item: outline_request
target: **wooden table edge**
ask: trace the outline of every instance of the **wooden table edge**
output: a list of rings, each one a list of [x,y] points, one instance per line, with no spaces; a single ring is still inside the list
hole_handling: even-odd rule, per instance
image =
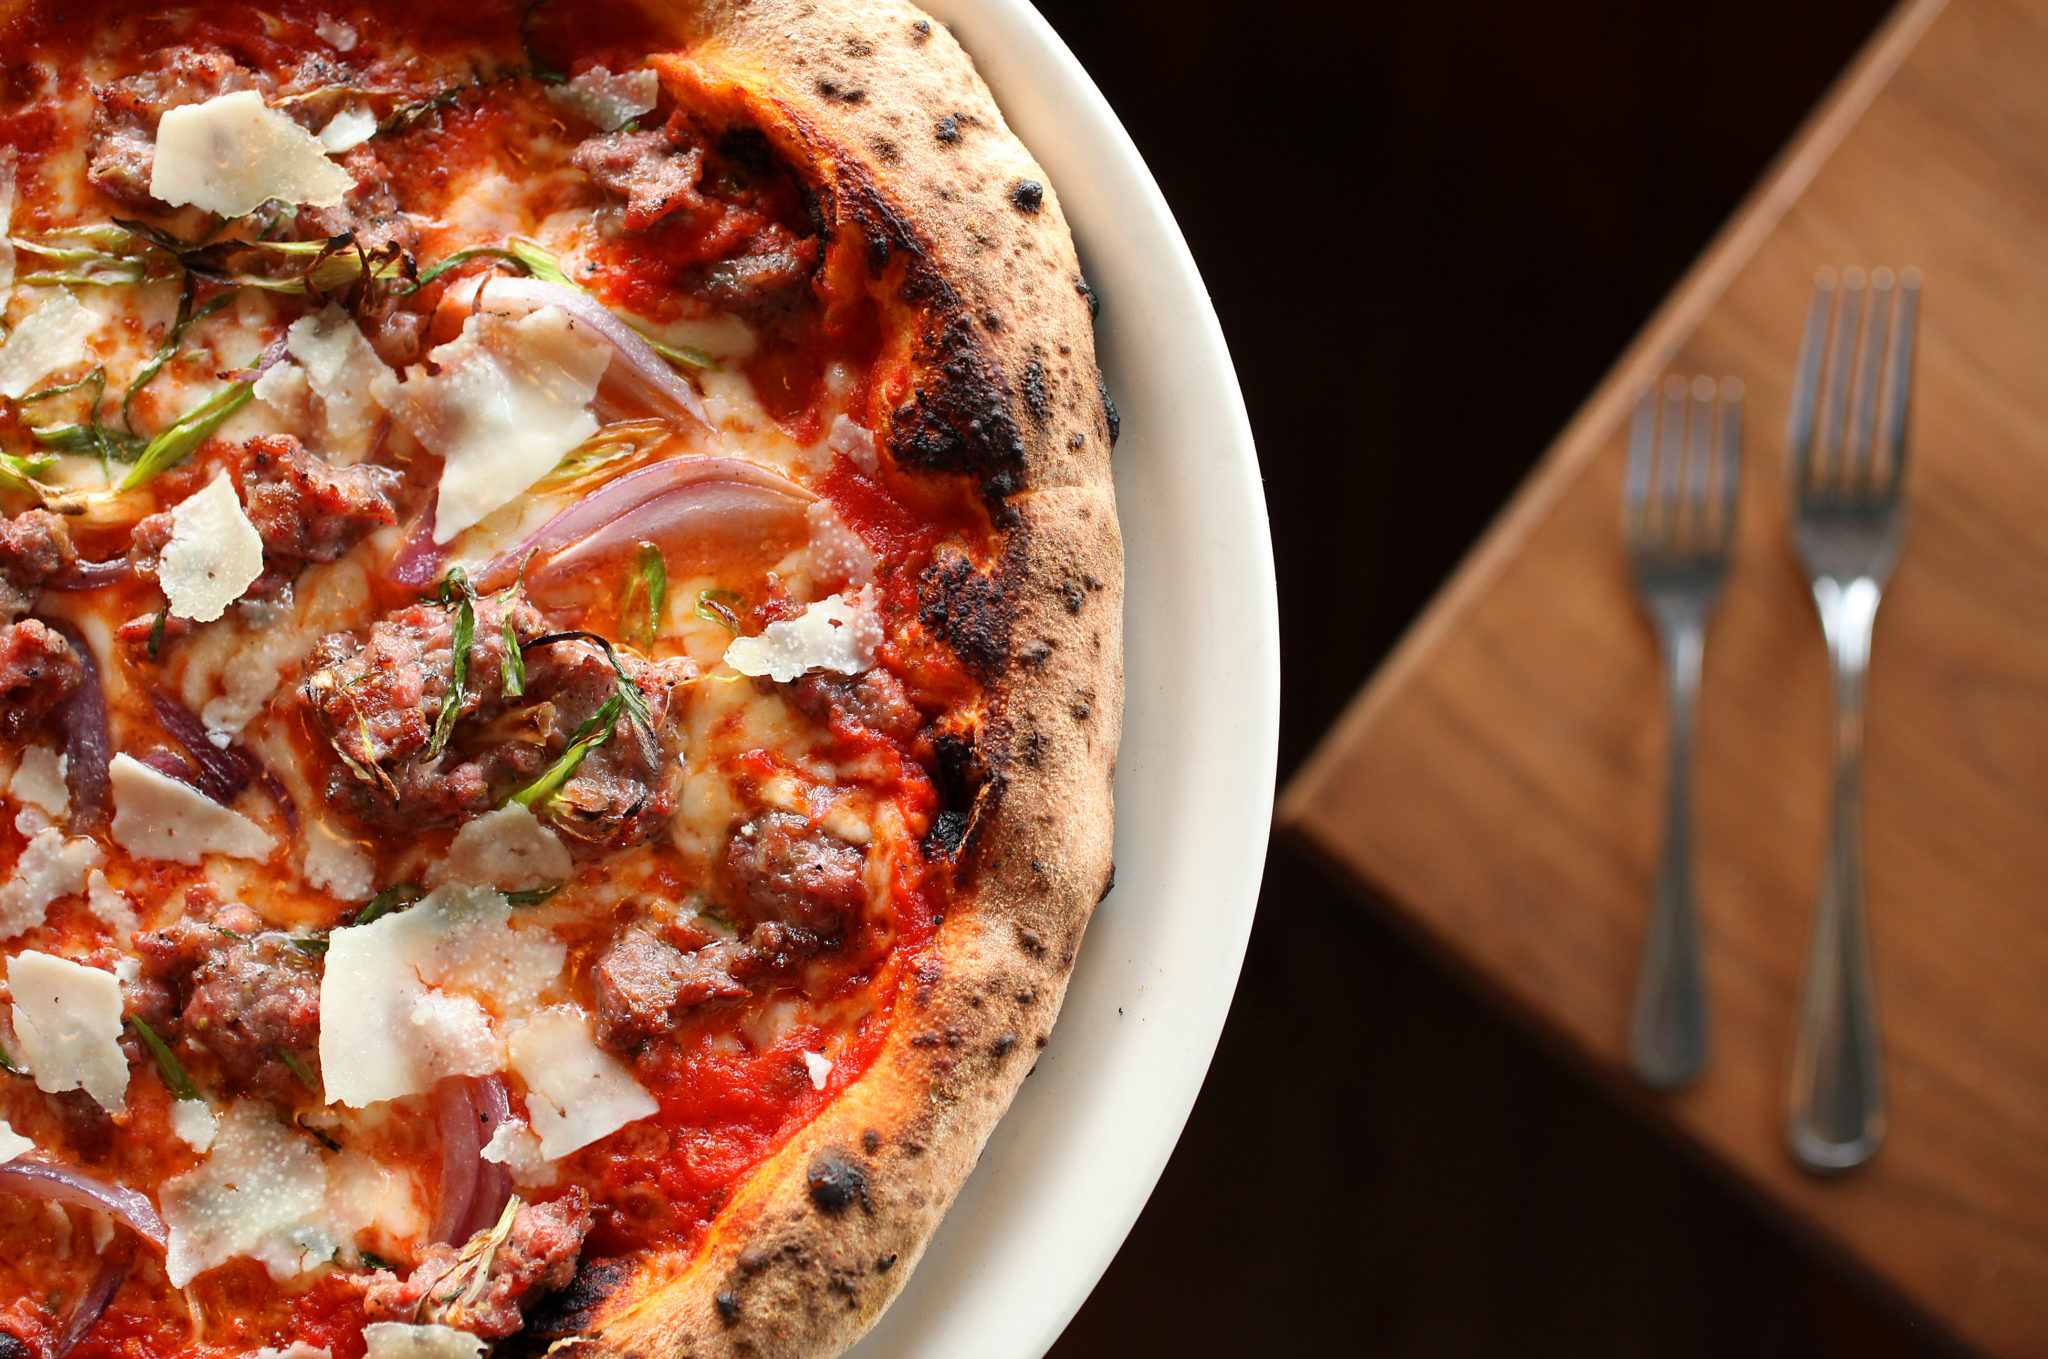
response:
[[[1361,741],[1384,705],[1470,611],[1623,420],[1643,386],[1655,380],[1846,136],[1946,5],[1948,0],[1905,0],[1884,21],[1759,181],[1548,449],[1507,506],[1282,791],[1276,814],[1280,827],[1306,830],[1314,820],[1315,803],[1336,764]]]

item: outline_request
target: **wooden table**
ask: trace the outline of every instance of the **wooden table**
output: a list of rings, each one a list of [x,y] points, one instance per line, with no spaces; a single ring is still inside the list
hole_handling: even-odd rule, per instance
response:
[[[1529,482],[1285,794],[1280,819],[1467,972],[1741,1180],[1788,1222],[1966,1344],[1997,1356],[2048,1355],[2048,2],[1911,0],[1893,16],[1560,438]],[[1891,1095],[1890,1139],[1871,1165],[1834,1181],[1807,1176],[1790,1161],[1783,1134],[1787,1049],[1822,852],[1829,776],[1827,667],[1816,616],[1788,543],[1782,427],[1811,277],[1820,264],[1917,264],[1926,272],[1907,547],[1879,616],[1869,696],[1868,900]],[[1740,374],[1749,390],[1749,465],[1735,567],[1708,640],[1698,776],[1698,866],[1716,1049],[1707,1076],[1684,1094],[1651,1097],[1626,1078],[1628,1003],[1652,875],[1666,741],[1656,647],[1628,584],[1617,519],[1628,411],[1641,385],[1666,371]]]

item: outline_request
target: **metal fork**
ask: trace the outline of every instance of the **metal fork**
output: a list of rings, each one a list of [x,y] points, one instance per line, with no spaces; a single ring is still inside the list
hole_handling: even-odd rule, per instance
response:
[[[1910,268],[1895,282],[1890,270],[1846,270],[1840,279],[1824,268],[1816,277],[1794,389],[1788,435],[1794,488],[1793,536],[1822,620],[1833,674],[1835,775],[1830,844],[1823,871],[1794,1043],[1788,1130],[1794,1156],[1808,1169],[1826,1173],[1858,1166],[1875,1152],[1886,1130],[1883,1075],[1863,901],[1860,818],[1865,684],[1875,612],[1900,549],[1904,525],[1902,502],[1919,274]]]
[[[1691,761],[1706,622],[1725,577],[1735,518],[1740,465],[1741,385],[1737,379],[1666,377],[1661,395],[1647,390],[1638,403],[1633,422],[1624,500],[1624,528],[1638,590],[1662,643],[1669,699],[1670,744],[1664,837],[1633,1005],[1630,1039],[1631,1060],[1639,1078],[1655,1089],[1673,1089],[1695,1078],[1707,1057],[1708,1027],[1692,869]]]

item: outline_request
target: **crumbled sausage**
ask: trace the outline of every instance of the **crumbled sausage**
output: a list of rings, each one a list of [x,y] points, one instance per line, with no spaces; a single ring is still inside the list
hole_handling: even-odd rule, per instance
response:
[[[814,826],[804,817],[776,810],[762,815],[741,828],[727,846],[726,866],[740,890],[744,908],[750,918],[804,928],[825,936],[840,934],[848,918],[865,904],[864,851]]]
[[[0,742],[12,743],[22,740],[55,708],[78,687],[83,677],[83,664],[64,637],[38,619],[22,619],[0,628]]]
[[[98,89],[89,145],[87,178],[94,186],[129,207],[145,210],[162,207],[148,193],[154,162],[156,128],[165,110],[258,86],[258,78],[226,56],[181,46],[168,48],[157,54],[155,68],[112,82]]]
[[[598,1039],[605,1044],[621,1050],[673,1030],[681,1014],[702,1005],[747,998],[750,990],[731,974],[735,951],[730,941],[715,941],[694,951],[683,951],[636,927],[626,930],[601,957],[595,975]]]
[[[474,601],[475,625],[459,712],[444,750],[426,754],[454,671],[453,611],[429,603],[408,607],[375,624],[367,638],[335,633],[319,643],[300,699],[339,760],[326,779],[329,800],[367,821],[396,828],[459,823],[481,814],[546,769],[619,689],[619,679],[602,647],[572,636],[539,644],[547,629],[541,615],[524,601],[509,607],[527,672],[520,696],[504,692],[506,602],[495,596]],[[612,850],[640,843],[657,831],[674,807],[673,693],[695,670],[687,658],[653,661],[620,650],[620,665],[644,698],[651,729],[643,733],[623,712],[546,806],[552,825],[573,842]]]
[[[617,131],[587,139],[573,154],[573,163],[603,188],[625,199],[624,224],[630,230],[642,230],[677,212],[697,212],[705,203],[697,188],[703,175],[704,149],[677,121],[665,129],[639,132]]]
[[[515,1213],[507,1236],[490,1254],[480,1288],[460,1246],[430,1245],[403,1281],[391,1270],[380,1270],[355,1278],[363,1290],[365,1311],[370,1320],[425,1321],[453,1326],[486,1338],[508,1336],[521,1329],[524,1307],[540,1294],[567,1286],[573,1277],[583,1241],[594,1221],[589,1199],[584,1190],[573,1187],[559,1197],[542,1203],[522,1205]]]

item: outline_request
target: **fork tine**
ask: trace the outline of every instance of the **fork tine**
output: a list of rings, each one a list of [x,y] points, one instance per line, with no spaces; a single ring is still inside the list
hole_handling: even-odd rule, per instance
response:
[[[1720,520],[1716,530],[1716,540],[1725,547],[1732,539],[1739,491],[1743,388],[1739,378],[1727,377],[1720,382],[1719,443],[1718,457],[1721,493]]]
[[[1876,487],[1878,472],[1873,463],[1873,449],[1880,391],[1881,366],[1885,349],[1885,329],[1892,311],[1893,279],[1890,269],[1878,268],[1871,274],[1869,293],[1858,334],[1852,410],[1845,447],[1844,488],[1860,493]]]
[[[1668,543],[1674,539],[1678,523],[1679,497],[1683,484],[1682,463],[1686,423],[1686,403],[1688,386],[1684,379],[1674,375],[1664,379],[1660,418],[1660,453],[1658,459],[1656,498],[1658,514],[1656,534]]]
[[[1657,396],[1655,385],[1646,385],[1639,395],[1631,426],[1624,496],[1624,529],[1631,543],[1640,542],[1643,536],[1655,445]]]
[[[1686,454],[1687,470],[1685,529],[1687,546],[1696,548],[1711,542],[1712,497],[1710,492],[1714,455],[1713,427],[1715,384],[1711,378],[1697,375],[1690,384],[1691,402]]]
[[[1836,306],[1822,400],[1821,427],[1818,434],[1820,449],[1815,472],[1815,484],[1831,492],[1839,490],[1843,479],[1846,426],[1851,381],[1854,371],[1854,346],[1858,337],[1865,278],[1862,270],[1853,268],[1843,271],[1839,301]]]
[[[1812,476],[1812,455],[1817,396],[1824,355],[1828,322],[1836,286],[1836,276],[1832,270],[1823,267],[1817,272],[1801,347],[1790,408],[1788,444],[1792,459],[1794,485],[1803,488],[1810,483]]]
[[[1884,440],[1890,491],[1895,495],[1902,486],[1908,445],[1907,432],[1917,320],[1917,299],[1921,281],[1920,270],[1909,267],[1901,271],[1895,295],[1885,376],[1885,416],[1878,436]]]

